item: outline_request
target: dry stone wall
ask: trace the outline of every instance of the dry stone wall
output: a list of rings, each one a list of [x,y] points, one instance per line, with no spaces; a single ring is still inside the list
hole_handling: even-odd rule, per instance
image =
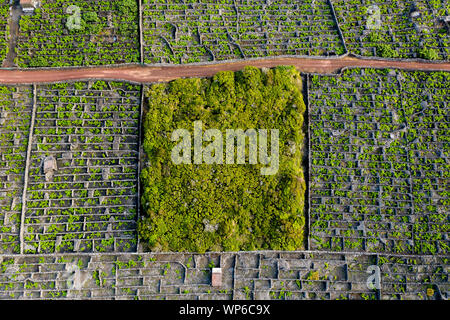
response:
[[[362,299],[366,300],[387,299],[447,299],[449,294],[448,271],[448,259],[435,256],[409,257],[403,256],[367,255],[313,252],[275,252],[248,253],[172,254],[82,254],[59,255],[23,255],[1,256],[0,261],[0,298],[5,299],[191,299],[199,300],[218,299],[279,299],[283,300],[302,299],[331,300],[340,299]],[[376,265],[381,268],[381,286],[379,291],[367,289],[368,267]],[[211,287],[211,266],[222,267],[222,287]]]

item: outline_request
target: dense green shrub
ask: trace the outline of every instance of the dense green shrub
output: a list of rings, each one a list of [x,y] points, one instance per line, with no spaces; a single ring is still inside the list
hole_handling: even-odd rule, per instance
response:
[[[141,238],[153,250],[189,251],[202,252],[210,250],[217,251],[222,250],[227,251],[267,249],[290,250],[303,248],[304,205],[305,182],[302,169],[303,115],[305,108],[301,92],[302,85],[300,74],[292,67],[281,67],[263,71],[247,66],[242,72],[221,72],[209,79],[180,79],[167,84],[155,84],[145,90],[149,108],[144,118],[144,149],[149,161],[141,173],[141,182],[143,187],[142,204],[145,212],[143,220],[139,222],[138,230]],[[172,164],[171,151],[178,142],[171,142],[171,135],[174,130],[183,128],[193,132],[193,121],[203,121],[203,130],[210,128],[219,129],[225,138],[225,129],[279,129],[280,153],[279,170],[275,175],[260,175],[261,164],[235,164]]]
[[[380,43],[381,44],[376,44],[376,51],[378,56],[386,58],[396,58],[398,55],[396,51],[389,45],[388,44]]]
[[[425,47],[419,50],[419,57],[422,58],[430,60],[437,60],[439,59],[439,55],[437,51],[433,48]]]

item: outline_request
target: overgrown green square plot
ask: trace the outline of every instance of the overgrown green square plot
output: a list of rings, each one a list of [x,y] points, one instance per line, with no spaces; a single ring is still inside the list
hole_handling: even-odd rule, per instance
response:
[[[167,84],[154,84],[145,89],[148,105],[144,118],[144,147],[146,159],[141,175],[143,213],[138,228],[141,240],[150,250],[203,252],[207,251],[274,250],[295,250],[304,248],[304,199],[305,183],[302,165],[303,133],[303,114],[305,110],[302,94],[302,82],[300,74],[292,67],[281,67],[261,70],[251,67],[238,72],[221,72],[208,79],[179,79]],[[248,133],[253,128],[258,136],[258,161],[265,146],[270,159],[278,151],[279,156],[277,164],[260,161],[250,163],[253,152],[251,139],[247,136],[245,140],[245,164],[238,164],[236,157],[227,162],[228,148],[233,147],[235,157],[238,153],[238,139],[227,141],[227,130],[238,130]],[[194,127],[200,123],[203,153],[221,138],[223,142],[223,154],[217,148],[211,154],[217,157],[213,163],[195,163],[195,156],[199,151],[194,142],[195,133]],[[190,160],[178,164],[172,160],[174,152],[185,140],[176,140],[172,133],[183,128],[189,135],[186,144]],[[205,131],[215,129],[220,133],[205,143]],[[276,167],[269,175],[263,175],[261,169],[270,167]],[[261,138],[265,129],[268,137],[267,141]],[[272,133],[278,132],[278,141]],[[274,149],[277,140],[279,148]],[[223,155],[223,161],[217,160]]]

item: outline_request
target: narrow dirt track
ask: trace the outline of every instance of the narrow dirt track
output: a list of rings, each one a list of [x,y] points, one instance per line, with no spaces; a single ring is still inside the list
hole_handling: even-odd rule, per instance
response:
[[[395,68],[410,70],[450,71],[450,62],[437,63],[421,62],[360,59],[352,57],[344,57],[346,58],[334,59],[292,58],[278,58],[255,60],[199,65],[147,66],[135,66],[80,68],[51,69],[37,70],[0,70],[0,84],[23,84],[42,83],[89,79],[122,80],[140,83],[163,82],[185,77],[209,77],[220,71],[230,70],[235,71],[243,69],[247,65],[258,67],[273,67],[281,65],[294,65],[300,72],[313,73],[323,73],[327,74],[339,72],[344,67]]]

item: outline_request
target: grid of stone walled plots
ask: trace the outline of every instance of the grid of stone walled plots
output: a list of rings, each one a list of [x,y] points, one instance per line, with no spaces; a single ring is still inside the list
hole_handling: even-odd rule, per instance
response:
[[[433,59],[449,59],[450,51],[450,40],[449,31],[442,19],[450,14],[450,4],[447,0],[427,1],[421,0],[417,1],[365,0],[332,0],[340,27],[342,31],[348,50],[353,53],[364,56],[375,56],[395,58],[427,58],[427,51],[431,49],[438,55]]]
[[[0,257],[0,299],[144,299],[243,300],[255,299],[292,300],[312,299],[317,300],[345,300],[350,299],[381,300],[402,299],[429,300],[448,299],[450,286],[448,280],[449,259],[435,256],[424,256],[418,257],[347,254],[311,252],[262,252],[260,253],[186,254],[136,254],[68,255],[17,255]],[[380,286],[377,291],[367,288],[368,268],[380,267]],[[222,271],[222,285],[218,287],[211,287],[211,267],[220,267]]]
[[[311,183],[310,236],[312,248],[339,251],[355,251],[430,254],[447,254],[449,246],[449,204],[448,200],[449,166],[449,120],[447,106],[449,91],[449,73],[403,72],[392,70],[354,69],[345,71],[341,77],[329,76],[312,76],[309,83],[310,123],[311,137],[310,178]]]
[[[39,86],[37,90],[37,103],[36,120],[33,138],[24,235],[26,253],[134,251],[136,246],[137,168],[140,86],[114,82],[95,81]]]
[[[28,138],[32,108],[32,92],[30,86],[0,86],[0,253],[19,253],[19,236],[23,189],[24,185],[24,176]]]
[[[0,66],[1,66],[4,59],[5,59],[8,45],[7,36],[8,36],[7,31],[7,26],[9,15],[9,1],[5,0],[0,0]]]
[[[226,0],[219,3],[212,1],[168,1],[143,0],[143,23],[144,63],[185,63],[285,55],[316,56],[341,55],[345,51],[334,20],[331,6],[327,0],[307,0],[303,1],[285,0]]]

